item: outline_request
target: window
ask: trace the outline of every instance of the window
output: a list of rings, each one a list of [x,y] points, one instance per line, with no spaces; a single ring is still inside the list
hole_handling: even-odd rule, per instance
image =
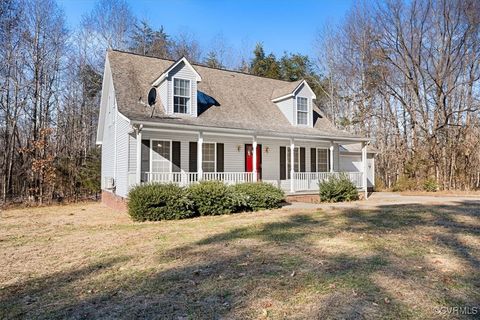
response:
[[[190,113],[190,80],[178,79],[174,78],[174,113]]]
[[[297,97],[297,124],[300,125],[307,125],[308,123],[308,99],[303,97]]]
[[[294,168],[295,172],[300,172],[300,149],[299,147],[295,147],[294,152]],[[287,146],[286,149],[286,165],[287,179],[290,179],[290,157],[291,159],[290,152],[291,148]]]
[[[151,172],[171,172],[171,141],[152,140],[151,143]]]
[[[216,151],[216,144],[214,143],[203,143],[202,146],[202,166],[203,172],[215,172],[216,168]]]
[[[317,149],[317,172],[328,172],[329,164],[329,154],[328,149]]]

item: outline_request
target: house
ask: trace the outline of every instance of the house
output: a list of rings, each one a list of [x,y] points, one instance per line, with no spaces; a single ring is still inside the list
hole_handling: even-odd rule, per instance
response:
[[[374,164],[373,153],[367,151],[368,138],[356,136],[336,128],[324,115],[315,103],[315,94],[305,80],[290,82],[261,77],[238,72],[191,64],[185,57],[175,61],[149,57],[109,49],[106,58],[97,139],[97,143],[102,145],[101,185],[104,197],[111,196],[125,198],[133,185],[149,182],[173,182],[185,186],[201,180],[219,180],[229,184],[251,181],[264,181],[277,185],[290,194],[318,191],[318,182],[343,172],[363,191],[374,185]]]

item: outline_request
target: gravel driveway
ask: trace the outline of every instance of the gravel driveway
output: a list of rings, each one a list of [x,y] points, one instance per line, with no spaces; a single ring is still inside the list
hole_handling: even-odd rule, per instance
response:
[[[367,201],[362,200],[358,201],[342,203],[325,203],[319,204],[296,202],[286,206],[286,208],[299,209],[305,209],[320,208],[324,209],[335,208],[357,208],[363,209],[375,208],[382,205],[415,204],[427,204],[434,205],[439,204],[443,205],[454,204],[459,202],[466,201],[477,203],[480,211],[480,196],[471,195],[469,196],[455,196],[451,195],[447,196],[439,195],[403,195],[399,193],[389,192],[375,192],[370,195]]]

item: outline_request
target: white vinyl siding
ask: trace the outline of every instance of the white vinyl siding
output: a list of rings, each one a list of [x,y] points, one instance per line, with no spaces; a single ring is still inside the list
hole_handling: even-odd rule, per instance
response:
[[[339,154],[339,171],[350,172],[363,172],[363,167],[362,158],[361,154],[351,153],[353,154]],[[374,166],[375,164],[374,155],[368,152],[367,159],[367,179],[368,187],[373,187],[375,179]]]
[[[151,140],[151,163],[150,167],[152,172],[171,172],[171,141],[161,140]]]
[[[308,99],[304,97],[297,97],[297,124],[300,125],[308,125],[308,109],[309,111],[308,104]]]
[[[190,80],[175,78],[173,82],[174,88],[173,92],[174,94],[173,102],[174,106],[174,113],[180,113],[189,114],[190,112],[191,95],[190,84]]]
[[[292,125],[296,124],[295,123],[295,117],[294,113],[295,111],[295,107],[294,102],[295,102],[294,98],[290,98],[282,101],[277,102],[276,104],[280,110]]]
[[[130,125],[126,119],[119,115],[117,110],[117,129],[116,150],[117,154],[116,158],[116,193],[122,196],[126,196],[128,187],[128,150]]]
[[[161,90],[160,95],[166,95],[166,98],[161,98],[162,102],[166,100],[165,106],[167,113],[172,114],[174,113],[174,80],[177,79],[189,80],[189,109],[187,114],[195,116],[197,115],[197,87],[196,74],[187,66],[182,62],[170,71],[166,81],[169,84],[165,86],[167,91]]]
[[[215,172],[216,170],[216,144],[214,143],[203,143],[202,146],[202,170],[205,172]]]

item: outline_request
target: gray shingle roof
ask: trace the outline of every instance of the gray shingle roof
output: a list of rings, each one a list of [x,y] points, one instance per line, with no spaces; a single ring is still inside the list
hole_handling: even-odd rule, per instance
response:
[[[111,50],[107,54],[111,69],[118,108],[121,113],[131,120],[165,123],[182,124],[253,130],[259,134],[275,133],[280,134],[299,134],[316,136],[355,137],[347,132],[337,129],[324,115],[318,107],[314,105],[314,128],[293,126],[272,101],[272,95],[294,89],[299,83],[265,78],[238,72],[211,68],[199,65],[192,65],[202,77],[202,81],[198,83],[198,89],[214,98],[219,102],[220,106],[212,106],[197,117],[170,115],[166,114],[163,107],[157,105],[154,117],[150,118],[150,110],[139,102],[140,97],[144,102],[152,83],[175,62],[168,60]]]
[[[296,81],[290,82],[286,82],[282,85],[284,86],[279,86],[273,90],[272,96],[272,100],[292,93],[303,81],[303,79],[301,79]]]

